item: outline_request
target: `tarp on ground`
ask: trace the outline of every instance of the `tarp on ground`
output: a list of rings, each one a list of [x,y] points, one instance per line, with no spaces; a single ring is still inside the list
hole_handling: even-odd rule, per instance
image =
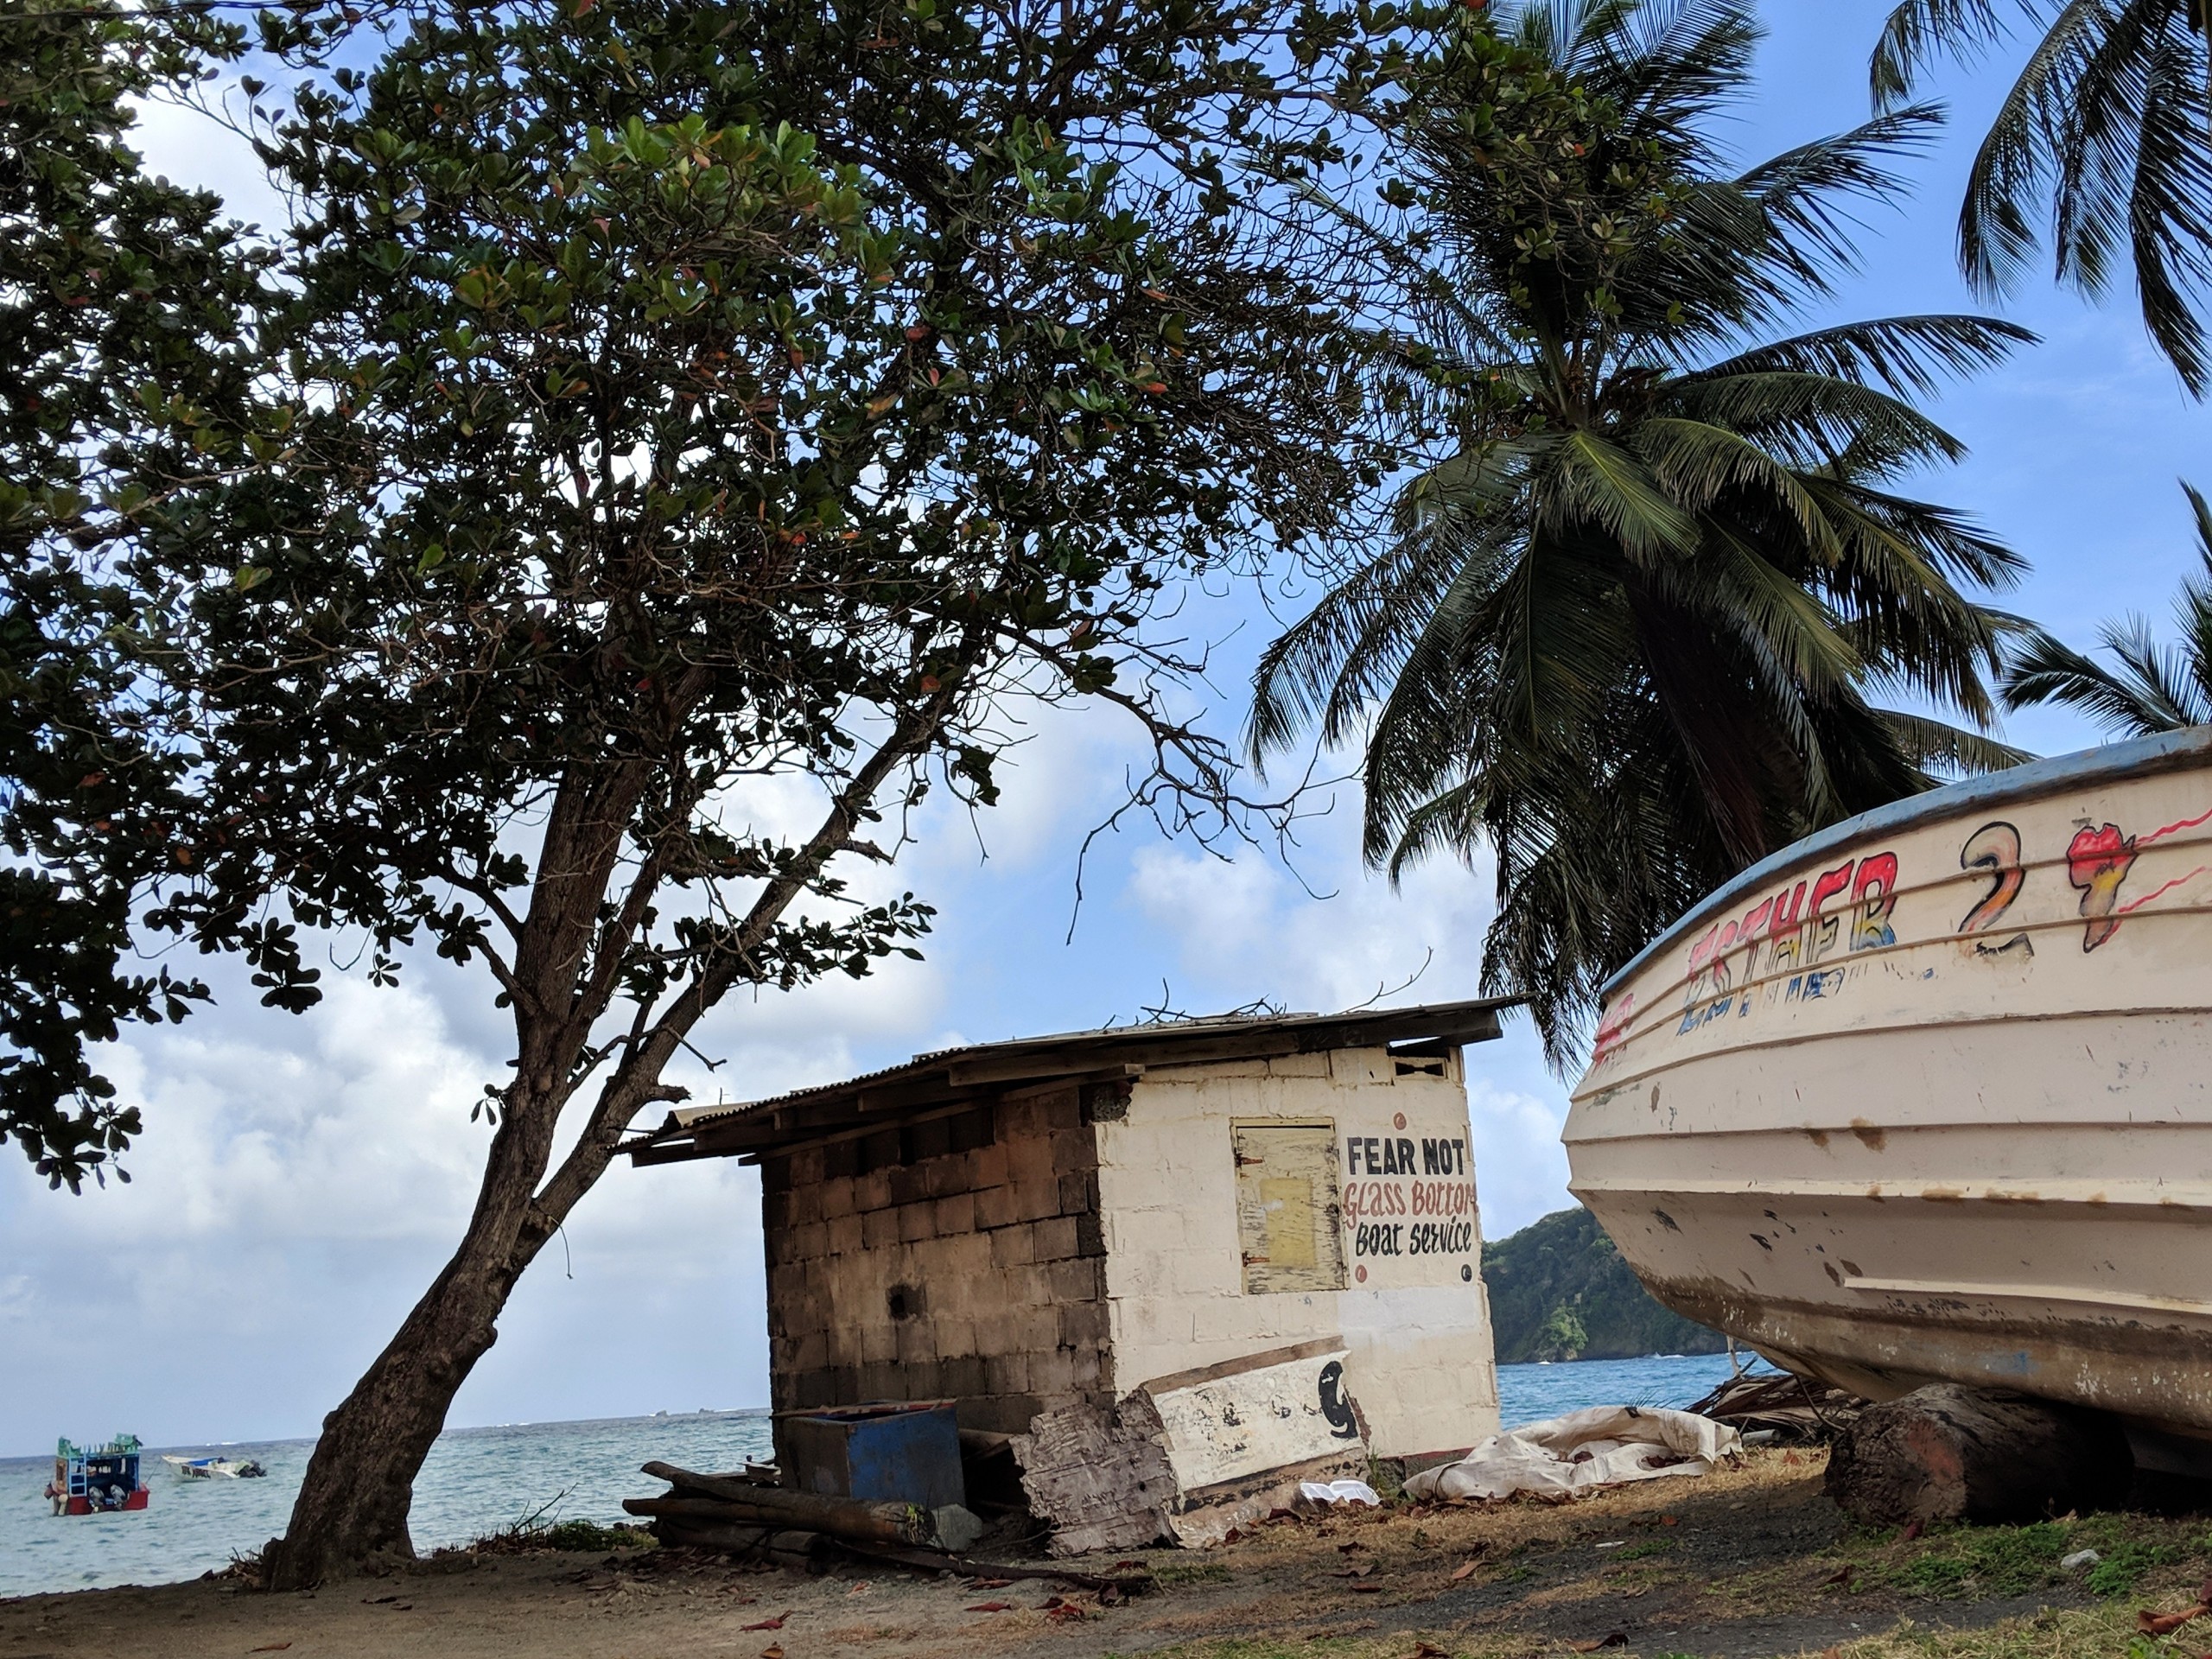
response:
[[[1489,1499],[1520,1492],[1573,1493],[1634,1480],[1706,1474],[1742,1449],[1739,1432],[1710,1419],[1680,1410],[1630,1406],[1588,1408],[1492,1436],[1456,1462],[1415,1473],[1404,1483],[1405,1493],[1418,1499]]]

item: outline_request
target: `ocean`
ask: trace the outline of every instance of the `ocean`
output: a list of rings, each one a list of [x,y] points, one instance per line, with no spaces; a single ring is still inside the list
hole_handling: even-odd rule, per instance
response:
[[[114,1585],[180,1581],[227,1565],[235,1554],[253,1551],[283,1530],[313,1442],[302,1440],[146,1448],[143,1471],[153,1497],[143,1512],[56,1517],[41,1492],[52,1474],[52,1459],[0,1459],[0,1597]],[[732,1469],[768,1457],[772,1440],[766,1412],[741,1410],[449,1430],[436,1441],[416,1484],[410,1529],[418,1551],[467,1542],[535,1515],[544,1520],[622,1521],[620,1499],[663,1491],[639,1465],[652,1459],[702,1470]],[[1729,1373],[1728,1357],[1717,1355],[1500,1366],[1502,1420],[1509,1427],[1595,1404],[1688,1405]],[[259,1480],[181,1480],[160,1459],[161,1452],[258,1459],[270,1472]]]

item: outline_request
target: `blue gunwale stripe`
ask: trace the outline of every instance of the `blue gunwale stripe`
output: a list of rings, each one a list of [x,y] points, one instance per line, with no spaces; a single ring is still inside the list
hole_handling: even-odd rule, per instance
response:
[[[1887,835],[1926,823],[2056,792],[2066,787],[2097,785],[2212,764],[2212,727],[2199,727],[2045,759],[1923,792],[1847,819],[1791,844],[1743,872],[1692,907],[1603,984],[1600,995],[1608,999],[1627,981],[1706,922],[1733,908],[1749,891],[1764,887],[1799,863],[1815,861],[1852,842]]]

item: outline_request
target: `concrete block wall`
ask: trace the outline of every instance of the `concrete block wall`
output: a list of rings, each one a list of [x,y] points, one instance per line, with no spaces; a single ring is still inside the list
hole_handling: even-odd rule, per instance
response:
[[[1399,1458],[1465,1448],[1497,1430],[1498,1409],[1487,1301],[1479,1272],[1479,1224],[1452,1255],[1367,1252],[1354,1211],[1402,1218],[1401,1230],[1420,1221],[1422,1200],[1452,1183],[1403,1174],[1373,1178],[1347,1156],[1341,1166],[1347,1283],[1342,1290],[1252,1294],[1246,1289],[1238,1224],[1234,1125],[1274,1119],[1333,1124],[1340,1141],[1469,1138],[1465,1090],[1457,1065],[1433,1076],[1377,1049],[1154,1069],[1136,1083],[1124,1116],[1096,1128],[1111,1339],[1122,1388],[1280,1346],[1336,1337],[1349,1349],[1345,1382],[1365,1413],[1377,1453]],[[1472,1169],[1465,1179],[1465,1218],[1475,1222]]]
[[[957,1398],[963,1427],[1023,1433],[1037,1412],[1083,1401],[1105,1404],[1113,1395],[1095,1136],[1075,1086],[982,1102],[965,1112],[762,1160],[772,1404],[780,1410],[882,1400]]]

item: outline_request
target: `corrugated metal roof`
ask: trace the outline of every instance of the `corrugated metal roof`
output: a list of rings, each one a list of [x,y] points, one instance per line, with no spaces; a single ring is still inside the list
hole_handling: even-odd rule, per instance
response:
[[[902,1115],[989,1090],[1120,1068],[1128,1072],[1157,1066],[1389,1045],[1458,1045],[1497,1036],[1497,1012],[1520,1001],[1499,997],[1408,1007],[1268,1015],[1225,1015],[1089,1030],[951,1048],[919,1054],[907,1062],[841,1081],[754,1102],[681,1109],[672,1112],[658,1128],[621,1147],[641,1164],[741,1154],[818,1136],[838,1127],[894,1123]]]

